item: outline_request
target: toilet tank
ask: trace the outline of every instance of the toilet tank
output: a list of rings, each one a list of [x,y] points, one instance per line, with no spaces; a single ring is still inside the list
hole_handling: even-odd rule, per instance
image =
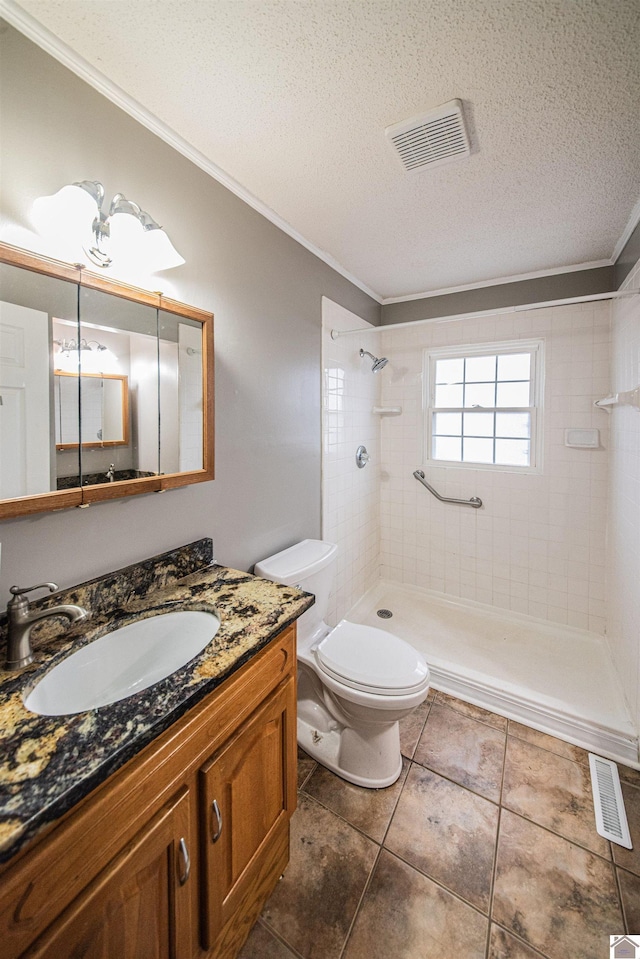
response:
[[[314,594],[316,601],[313,606],[298,619],[298,637],[300,642],[311,641],[328,629],[324,621],[327,611],[330,592],[333,585],[338,545],[319,540],[307,539],[273,555],[256,564],[254,569],[255,575],[276,582],[297,587]]]

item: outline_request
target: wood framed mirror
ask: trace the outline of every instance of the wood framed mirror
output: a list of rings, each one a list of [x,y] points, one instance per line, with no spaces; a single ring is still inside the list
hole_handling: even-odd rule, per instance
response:
[[[0,519],[189,485],[214,479],[213,314],[95,274],[80,266],[61,263],[0,243]]]
[[[54,369],[55,434],[56,450],[62,452],[68,449],[76,449],[80,443],[85,449],[103,449],[109,447],[128,446],[130,442],[128,376],[120,374],[100,373],[78,373]]]

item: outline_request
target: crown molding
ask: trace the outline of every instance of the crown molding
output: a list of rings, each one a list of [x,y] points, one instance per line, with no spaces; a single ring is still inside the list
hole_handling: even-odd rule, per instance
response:
[[[0,0],[0,13],[10,24],[117,106],[213,178],[322,261],[377,302],[382,303],[381,296],[348,271],[328,253],[315,246],[273,210],[255,196],[157,117],[150,112],[28,13],[13,0]]]

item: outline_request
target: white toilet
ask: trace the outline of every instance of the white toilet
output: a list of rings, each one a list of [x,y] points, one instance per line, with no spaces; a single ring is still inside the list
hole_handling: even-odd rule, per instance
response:
[[[283,584],[296,586],[315,595],[316,603],[298,619],[298,743],[310,756],[348,781],[364,787],[378,788],[390,785],[399,777],[402,766],[398,722],[426,699],[429,687],[429,669],[423,657],[410,645],[387,631],[342,620],[333,630],[324,622],[335,571],[337,546],[323,541],[307,539],[266,559],[255,565],[255,575]]]

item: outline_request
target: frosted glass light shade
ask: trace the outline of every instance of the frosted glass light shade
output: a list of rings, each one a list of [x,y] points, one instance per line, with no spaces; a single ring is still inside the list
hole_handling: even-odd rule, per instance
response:
[[[122,212],[116,212],[108,218],[110,238],[109,248],[112,259],[119,262],[136,261],[144,238],[143,228],[138,217],[130,213]]]
[[[118,359],[109,348],[98,350],[92,346],[92,350],[82,351],[80,357],[80,368],[83,373],[94,373],[115,374],[120,372]]]
[[[164,230],[160,228],[145,230],[142,242],[143,257],[146,265],[151,272],[157,272],[179,266],[185,262],[184,258],[178,253]]]
[[[79,374],[79,369],[80,355],[78,350],[61,351],[55,353],[55,370],[76,374]]]
[[[173,246],[168,236],[150,215],[141,210],[137,204],[119,193],[114,196],[107,215],[103,214],[104,186],[98,181],[83,180],[63,187],[57,193],[37,199],[33,204],[32,219],[38,232],[55,246],[57,255],[70,260],[86,258],[103,269],[113,265],[118,269],[141,270],[148,274],[169,269],[185,262]]]
[[[66,185],[53,195],[41,197],[34,201],[32,215],[34,224],[41,235],[48,238],[58,238],[65,244],[75,243],[80,247],[92,237],[92,225],[99,211],[95,200],[84,188],[73,185]]]

